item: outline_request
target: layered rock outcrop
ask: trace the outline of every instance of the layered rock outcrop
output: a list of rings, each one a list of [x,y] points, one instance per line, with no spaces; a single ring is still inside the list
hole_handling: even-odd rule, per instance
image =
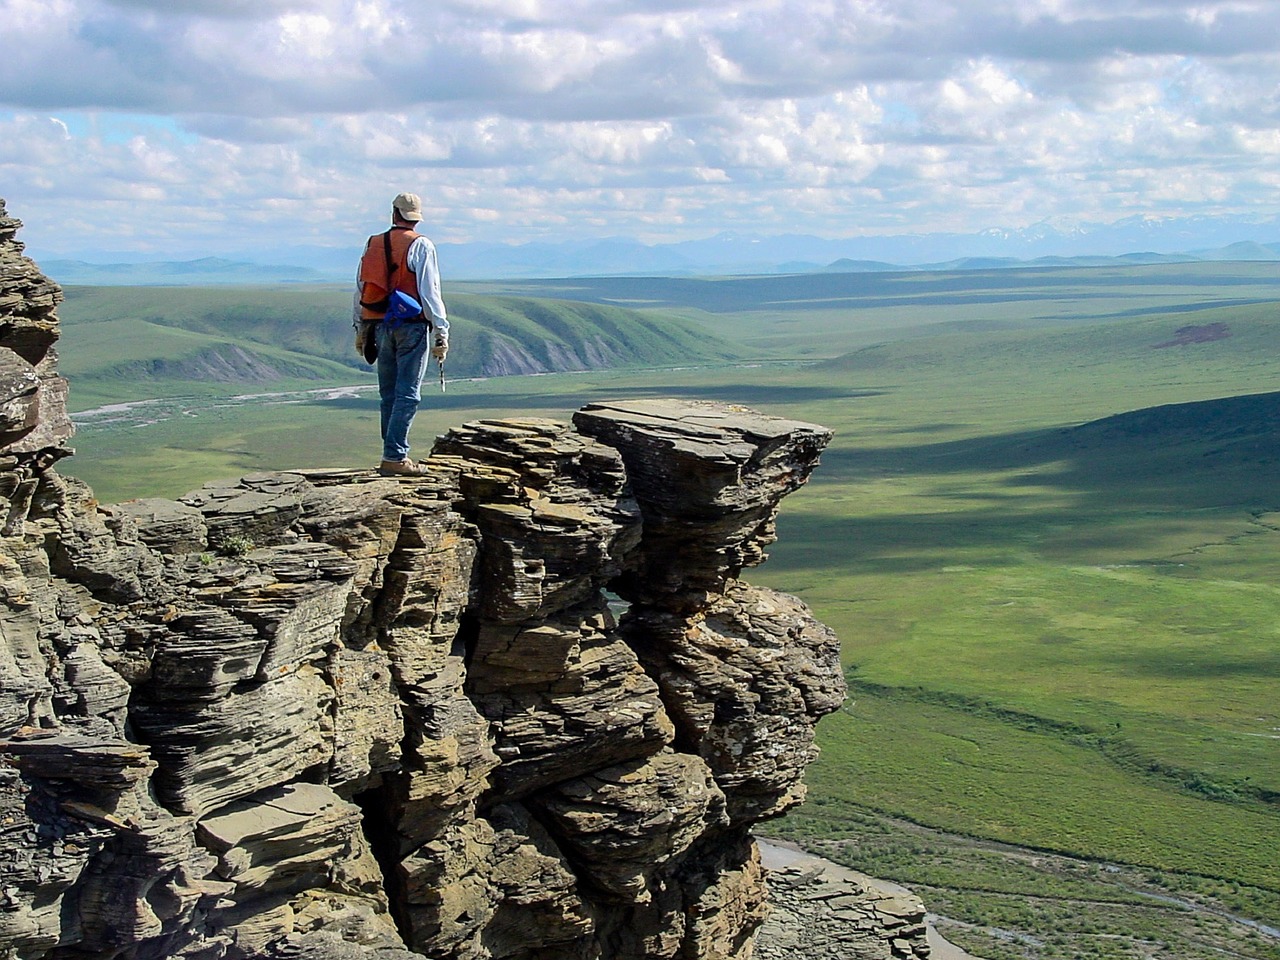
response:
[[[770,871],[771,914],[760,931],[754,960],[804,960],[835,957],[862,960],[886,960],[930,956],[925,910],[920,900],[902,888],[882,883],[818,858],[806,858],[800,862],[782,865]],[[952,947],[951,954],[969,957]]]
[[[22,253],[0,204],[0,363],[6,388],[0,423],[0,592],[0,956],[35,960],[81,958],[413,957],[470,958],[747,958],[766,909],[765,873],[749,829],[800,801],[816,721],[844,698],[836,638],[795,599],[740,582],[741,569],[763,558],[779,499],[805,482],[829,436],[824,429],[714,404],[648,400],[589,405],[571,423],[522,419],[466,423],[437,441],[426,477],[388,481],[362,470],[302,470],[210,484],[182,498],[101,506],[84,484],[54,469],[71,434],[54,352],[58,290]]]

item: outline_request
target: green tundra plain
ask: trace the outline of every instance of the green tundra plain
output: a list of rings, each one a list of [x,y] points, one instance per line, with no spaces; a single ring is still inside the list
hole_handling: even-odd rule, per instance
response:
[[[836,434],[810,484],[784,502],[770,561],[744,576],[800,596],[840,635],[851,697],[818,728],[823,755],[809,773],[809,802],[769,830],[873,875],[906,883],[926,899],[946,937],[982,958],[1280,958],[1280,370],[1280,267],[1269,262],[705,279],[639,278],[452,285],[444,292],[459,304],[454,341],[464,345],[485,310],[580,318],[555,334],[569,344],[593,336],[583,303],[646,326],[630,366],[542,376],[451,379],[443,395],[430,378],[414,436],[424,454],[433,435],[468,419],[514,415],[566,417],[583,403],[607,397],[657,395],[715,398],[829,426]],[[211,291],[202,323],[172,321],[191,292],[153,287],[123,305],[107,288],[73,288],[63,309],[62,365],[81,427],[63,471],[87,480],[105,503],[135,496],[177,496],[212,478],[290,467],[374,463],[378,417],[369,371],[350,361],[343,291],[316,289],[302,307],[287,300],[250,336],[242,313],[228,336],[217,326],[217,296],[236,296],[237,310],[259,293]],[[266,381],[247,381],[253,360],[233,364],[229,380],[190,382],[191,370],[172,361],[230,342],[274,371]],[[153,398],[158,401],[112,413],[93,408]],[[295,340],[271,332],[279,322],[300,332]]]

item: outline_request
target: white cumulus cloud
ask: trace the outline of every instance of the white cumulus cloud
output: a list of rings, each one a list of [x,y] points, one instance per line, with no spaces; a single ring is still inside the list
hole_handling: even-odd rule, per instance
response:
[[[1280,5],[1271,0],[444,0],[426,4],[355,0],[0,0],[0,190],[35,247],[194,253],[276,248],[295,242],[338,247],[383,219],[389,195],[412,188],[429,198],[433,230],[440,240],[504,240],[626,234],[653,240],[705,236],[725,228],[828,234],[975,229],[1061,217],[1109,220],[1133,214],[1280,213]]]

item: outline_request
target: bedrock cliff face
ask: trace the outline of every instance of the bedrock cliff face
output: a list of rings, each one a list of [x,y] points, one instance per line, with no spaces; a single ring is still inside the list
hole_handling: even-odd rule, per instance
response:
[[[544,960],[746,958],[767,909],[765,872],[749,830],[802,800],[816,721],[844,700],[837,640],[798,600],[738,580],[772,540],[777,502],[805,482],[830,436],[823,428],[714,404],[659,400],[590,404],[567,423],[532,418],[471,422],[438,439],[425,478],[383,480],[364,470],[306,470],[210,484],[182,498],[99,505],[86,485],[55,470],[72,433],[55,357],[57,288],[25,257],[0,202],[0,592],[0,957],[24,959],[346,957]],[[908,955],[914,945],[886,933],[865,956]]]

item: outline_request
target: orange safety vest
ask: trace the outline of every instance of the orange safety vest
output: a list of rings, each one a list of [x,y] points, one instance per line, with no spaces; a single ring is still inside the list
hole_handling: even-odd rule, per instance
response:
[[[361,260],[359,272],[361,319],[367,321],[380,321],[387,311],[387,300],[393,290],[400,290],[420,301],[416,273],[407,267],[407,250],[419,236],[411,227],[394,226],[385,233],[370,237]]]

